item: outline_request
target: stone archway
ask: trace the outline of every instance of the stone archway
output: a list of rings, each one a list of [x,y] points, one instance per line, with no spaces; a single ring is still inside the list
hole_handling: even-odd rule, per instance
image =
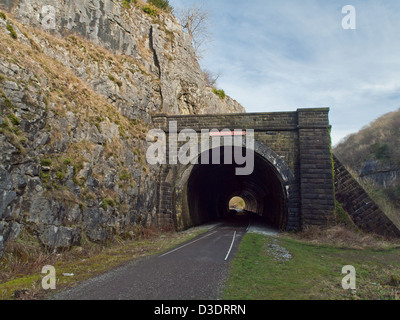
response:
[[[182,168],[178,173],[173,193],[173,214],[176,224],[179,229],[201,224],[211,220],[223,217],[227,212],[227,204],[233,196],[239,196],[245,199],[248,211],[262,217],[264,221],[278,229],[285,230],[297,228],[287,224],[289,220],[293,222],[295,217],[291,216],[296,205],[293,200],[294,194],[290,192],[295,179],[285,161],[269,148],[261,143],[255,142],[254,172],[248,176],[235,176],[235,164],[206,165],[202,164],[190,164]],[[233,148],[244,148],[244,146],[236,146]],[[221,148],[221,157],[223,157],[223,148]],[[205,152],[212,152],[211,149]]]

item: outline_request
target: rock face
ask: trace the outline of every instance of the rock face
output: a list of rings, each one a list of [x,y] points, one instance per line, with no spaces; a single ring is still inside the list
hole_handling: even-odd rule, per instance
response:
[[[381,162],[377,160],[373,159],[374,160],[369,160],[365,161],[362,169],[357,172],[361,180],[371,181],[375,184],[384,188],[395,187],[399,185],[400,170],[398,164]]]
[[[105,95],[125,115],[131,118],[139,114],[141,118],[146,118],[152,112],[172,114],[197,114],[243,112],[244,110],[238,103],[229,98],[222,100],[213,93],[211,88],[207,88],[204,76],[195,57],[194,51],[189,38],[177,21],[174,16],[163,14],[153,17],[145,13],[139,5],[128,10],[121,5],[121,1],[101,0],[66,1],[50,0],[43,1],[33,0],[21,0],[19,1],[1,1],[24,23],[39,28],[54,27],[51,33],[64,36],[76,34],[116,54],[131,58],[126,61],[121,57],[122,68],[118,69],[92,59],[84,63],[56,48],[46,48],[46,54],[56,58],[71,69],[94,90]],[[50,9],[45,8],[54,8],[54,22],[51,26]],[[110,85],[110,75],[116,85]]]
[[[151,115],[156,113],[179,114],[196,114],[246,112],[239,104],[228,97],[222,101],[207,85],[192,48],[190,40],[172,15],[159,12],[153,16],[144,12],[141,4],[126,9],[119,1],[105,0],[44,1],[26,0],[16,1],[0,0],[0,5],[5,15],[0,18],[0,255],[6,242],[17,237],[23,229],[36,235],[43,244],[51,248],[61,248],[80,243],[84,237],[92,241],[104,242],[116,235],[131,237],[141,228],[158,222],[156,188],[161,168],[148,165],[145,158],[147,148],[146,135],[152,126]],[[55,29],[45,30],[49,12],[54,8]]]

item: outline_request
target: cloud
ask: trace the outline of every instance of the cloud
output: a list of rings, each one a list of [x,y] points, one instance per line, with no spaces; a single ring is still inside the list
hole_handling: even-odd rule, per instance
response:
[[[223,0],[213,1],[202,1],[210,12],[212,29],[214,39],[202,63],[206,69],[221,73],[218,83],[231,97],[239,101],[248,112],[289,111],[299,108],[327,106],[331,108],[330,120],[333,127],[333,142],[336,143],[349,133],[355,132],[385,113],[396,110],[400,107],[400,60],[397,55],[400,50],[400,20],[398,16],[400,9],[400,1],[353,0],[352,4],[357,10],[357,30],[343,30],[342,25],[342,7],[348,3],[343,1],[293,0],[271,1],[260,0],[242,1]],[[199,1],[187,0],[171,0],[172,5],[185,5]]]

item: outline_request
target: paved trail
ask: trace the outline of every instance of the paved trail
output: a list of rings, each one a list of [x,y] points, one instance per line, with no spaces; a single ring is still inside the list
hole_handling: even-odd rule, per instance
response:
[[[74,300],[203,300],[217,300],[228,271],[229,263],[236,253],[241,240],[247,231],[249,224],[249,218],[239,218],[221,224],[213,228],[206,233],[166,253],[150,257],[133,262],[98,277],[91,279],[72,289],[57,294],[51,299]]]

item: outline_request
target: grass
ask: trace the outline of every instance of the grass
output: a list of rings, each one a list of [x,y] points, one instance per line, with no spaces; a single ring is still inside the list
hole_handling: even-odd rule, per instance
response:
[[[10,36],[0,32],[0,56],[7,60],[6,50],[11,49],[18,58],[18,65],[31,69],[37,77],[51,79],[48,89],[49,93],[47,99],[48,104],[54,103],[58,115],[65,116],[67,111],[72,111],[82,119],[92,124],[97,124],[97,120],[100,114],[109,119],[113,123],[117,123],[134,140],[145,140],[145,136],[142,132],[143,128],[148,131],[147,124],[140,120],[137,126],[132,126],[129,119],[123,116],[102,96],[94,92],[73,73],[56,60],[45,55],[39,50],[31,50],[39,45],[30,37],[31,47],[16,41],[6,41]],[[23,34],[31,34],[36,37],[52,43],[56,47],[61,48],[87,65],[96,62],[97,66],[107,65],[112,67],[112,71],[107,77],[121,88],[124,84],[112,74],[123,74],[126,64],[130,64],[135,73],[140,72],[137,60],[121,55],[115,55],[103,48],[75,36],[59,39],[39,30],[33,30],[14,21],[14,25],[18,27]],[[13,107],[10,101],[3,95],[7,107],[12,109]],[[11,31],[12,25],[8,27]]]
[[[158,11],[156,7],[151,5],[146,5],[142,7],[143,11],[152,17],[155,17],[158,13]]]
[[[17,39],[18,37],[16,32],[11,24],[7,24],[6,28],[9,32],[10,36],[14,39]]]
[[[170,12],[172,11],[172,7],[170,5],[169,0],[148,0],[148,4],[149,3],[161,9],[166,12]]]
[[[3,134],[14,147],[16,147],[19,153],[23,154],[26,152],[24,147],[27,142],[27,139],[24,134],[19,127],[20,122],[19,118],[12,113],[9,113],[7,117],[3,117],[3,122],[0,126],[0,134]],[[6,102],[7,105],[7,99]]]
[[[105,198],[107,199],[103,199],[102,204],[104,210],[108,210],[107,209],[109,206],[114,207],[115,207],[116,204],[114,200],[110,198]]]
[[[12,124],[16,126],[20,125],[21,122],[20,121],[18,117],[13,114],[9,114],[9,118]]]
[[[400,291],[397,280],[400,274],[400,247],[388,245],[387,247],[358,249],[341,246],[318,243],[311,243],[286,235],[276,238],[255,234],[247,234],[242,241],[239,251],[232,264],[227,283],[222,295],[222,299],[233,300],[377,300],[390,300],[399,299]],[[341,273],[342,268],[347,265],[352,265],[356,268],[357,276],[357,291],[347,291],[342,288],[342,279],[346,276]],[[290,252],[292,258],[288,260],[277,259],[271,248],[272,244],[280,246]]]
[[[400,215],[399,198],[399,194],[390,197],[389,192],[393,190],[394,192],[397,188],[389,187],[385,189],[367,180],[363,181],[359,181],[364,189],[385,214],[386,214],[397,227],[400,228]],[[397,187],[398,190],[400,187]]]
[[[122,3],[122,4],[125,8],[130,9],[132,4],[136,4],[137,2],[137,0],[123,0]]]
[[[36,238],[24,232],[17,240],[6,244],[4,256],[0,261],[0,300],[22,300],[42,299],[58,291],[78,285],[80,282],[99,275],[136,259],[166,251],[184,242],[189,240],[206,231],[205,229],[197,228],[178,233],[166,231],[162,232],[154,228],[143,228],[139,235],[139,239],[133,240],[127,240],[117,239],[105,246],[86,241],[80,246],[58,254],[45,252],[40,246]],[[42,279],[46,274],[41,275],[41,269],[47,265],[53,265],[56,270],[56,290],[45,291],[41,286]],[[63,274],[74,274],[69,276]]]
[[[52,160],[50,159],[42,159],[41,161],[41,165],[44,166],[51,166],[52,162]]]

